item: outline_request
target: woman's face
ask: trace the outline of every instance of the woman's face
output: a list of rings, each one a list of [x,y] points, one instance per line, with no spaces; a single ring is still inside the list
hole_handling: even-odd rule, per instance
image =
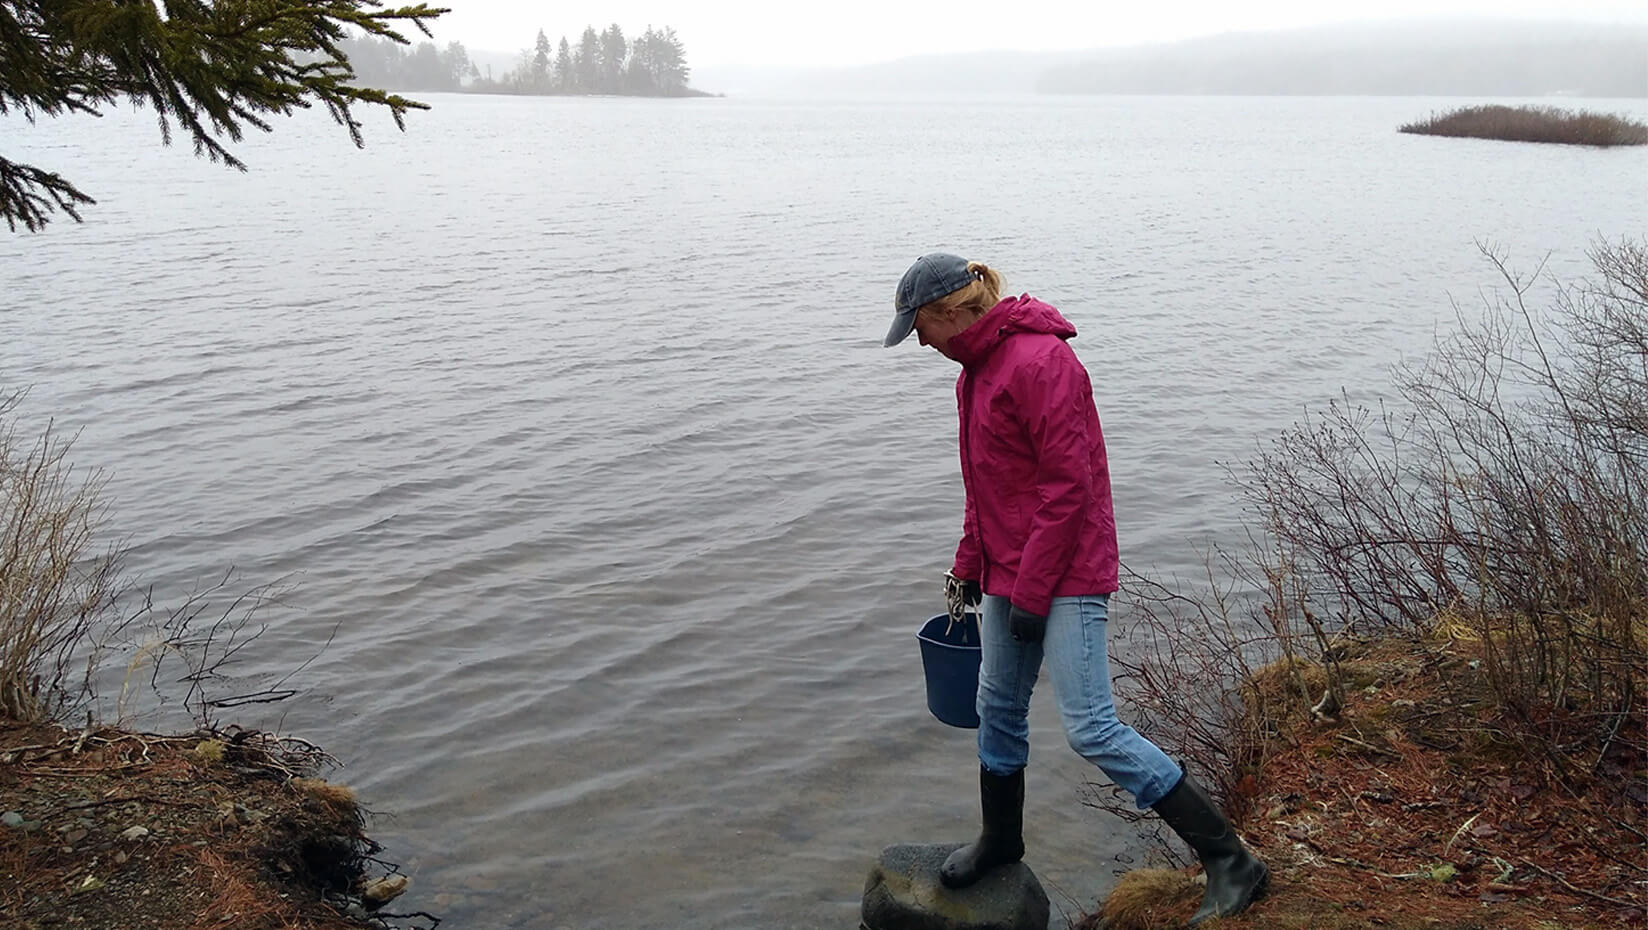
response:
[[[977,318],[960,311],[953,310],[946,314],[917,313],[914,328],[921,345],[930,346],[947,357],[953,358],[948,350],[950,340],[976,322]]]

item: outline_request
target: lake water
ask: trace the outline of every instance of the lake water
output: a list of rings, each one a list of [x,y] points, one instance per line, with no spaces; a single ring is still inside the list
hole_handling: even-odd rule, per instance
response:
[[[1497,241],[1518,267],[1578,275],[1593,236],[1643,235],[1648,221],[1648,153],[1400,136],[1395,126],[1458,102],[1432,99],[1051,98],[641,101],[435,97],[403,135],[372,114],[364,152],[313,113],[238,147],[252,171],[243,175],[159,145],[151,113],[5,127],[4,155],[64,173],[100,201],[80,224],[0,238],[0,383],[34,386],[22,415],[80,430],[75,461],[108,470],[112,533],[130,542],[129,572],[165,602],[234,565],[243,586],[287,577],[294,587],[238,670],[252,684],[292,671],[304,694],[288,703],[225,712],[225,719],[302,735],[328,748],[379,819],[373,833],[415,878],[403,908],[438,911],[456,928],[852,928],[866,871],[885,844],[970,839],[977,805],[972,737],[926,715],[914,629],[933,612],[961,521],[950,362],[913,344],[882,350],[895,280],[915,255],[940,247],[986,261],[1073,320],[1107,433],[1124,561],[1156,574],[1194,574],[1208,540],[1230,541],[1239,512],[1221,468],[1342,388],[1369,397],[1402,355],[1421,350],[1497,280],[1473,240]],[[1067,750],[1045,693],[1034,707],[1027,857],[1064,913],[1091,905],[1142,843],[1077,798],[1091,770]],[[1644,101],[1582,101],[1644,118]]]

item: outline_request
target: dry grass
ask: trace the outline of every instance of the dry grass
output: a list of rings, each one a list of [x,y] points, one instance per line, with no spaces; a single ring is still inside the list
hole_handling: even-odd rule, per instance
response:
[[[1204,888],[1182,872],[1165,869],[1138,869],[1124,874],[1106,899],[1100,912],[1105,930],[1164,930],[1181,927],[1199,904]]]
[[[214,894],[191,926],[191,930],[212,930],[226,926],[295,928],[299,927],[295,908],[279,897],[270,894],[267,888],[251,881],[243,866],[237,867],[209,847],[198,849],[198,855]]]
[[[104,511],[98,500],[99,476],[76,470],[67,458],[72,441],[48,427],[37,438],[27,439],[10,415],[22,395],[0,396],[0,714],[28,722],[59,718],[84,691],[93,660],[92,634],[99,624],[111,620],[118,562],[113,551],[97,551],[93,541]]]
[[[1404,133],[1609,147],[1614,146],[1648,144],[1648,126],[1623,116],[1571,111],[1553,107],[1485,105],[1461,108],[1444,114],[1434,114],[1425,120],[1404,125],[1399,130]]]

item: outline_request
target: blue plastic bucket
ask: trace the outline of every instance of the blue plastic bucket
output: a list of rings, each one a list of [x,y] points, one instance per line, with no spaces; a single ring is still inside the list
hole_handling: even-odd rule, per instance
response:
[[[969,613],[953,623],[947,614],[939,614],[926,621],[917,635],[921,649],[929,710],[941,722],[958,728],[977,729],[980,723],[976,708],[979,669],[982,655],[977,616]]]

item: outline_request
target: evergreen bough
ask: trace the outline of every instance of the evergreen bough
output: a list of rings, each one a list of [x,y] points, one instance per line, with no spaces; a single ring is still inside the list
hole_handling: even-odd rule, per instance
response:
[[[427,109],[426,104],[355,84],[355,74],[339,44],[356,31],[406,44],[394,27],[407,20],[429,36],[428,21],[448,11],[423,4],[385,9],[377,0],[0,0],[0,116],[17,111],[32,123],[39,115],[100,114],[101,109],[125,100],[156,110],[163,142],[170,144],[175,124],[192,139],[196,154],[244,171],[246,167],[224,144],[240,141],[247,126],[271,132],[267,117],[322,104],[360,147],[364,141],[352,108],[359,104],[384,106],[402,130],[407,109]],[[0,215],[11,229],[41,230],[56,210],[80,221],[79,207],[96,202],[60,174],[8,160],[0,153]]]

